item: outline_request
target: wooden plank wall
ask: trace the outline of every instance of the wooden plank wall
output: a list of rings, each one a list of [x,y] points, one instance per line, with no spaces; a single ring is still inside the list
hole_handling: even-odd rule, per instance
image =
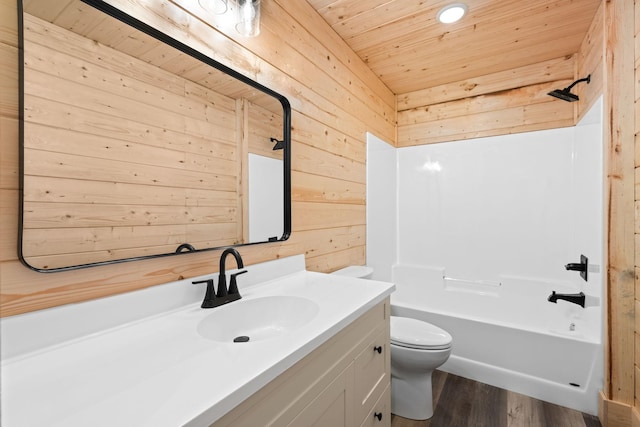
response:
[[[593,20],[576,56],[576,78],[583,78],[589,75],[592,77],[589,84],[580,83],[571,90],[580,97],[580,102],[574,103],[577,111],[576,123],[579,122],[586,113],[603,93],[604,65],[604,6],[602,3],[596,13]]]
[[[30,265],[41,268],[52,268],[138,256],[173,252],[180,244],[188,242],[198,249],[243,243],[236,221],[238,193],[239,155],[236,145],[237,136],[236,101],[143,61],[59,28],[52,24],[25,14],[25,175],[23,251]]]
[[[627,107],[623,90],[627,90],[624,61],[613,61],[615,55],[627,56],[626,47],[614,43],[628,39],[629,2],[605,2],[577,55],[534,64],[529,67],[397,96],[398,137],[395,141],[396,98],[317,15],[307,3],[295,0],[263,1],[261,37],[243,40],[201,21],[196,1],[176,0],[156,3],[116,0],[111,1],[225,63],[286,95],[293,104],[293,235],[287,242],[241,249],[247,264],[305,252],[309,269],[326,272],[365,261],[365,131],[369,131],[399,146],[406,146],[572,125],[603,90],[607,104],[608,194],[613,201],[609,208],[612,238],[608,258],[615,261],[609,285],[607,375],[603,419],[604,426],[640,426],[638,391],[640,387],[640,316],[633,316],[633,305],[640,311],[640,251],[635,251],[635,292],[627,265],[629,230],[635,229],[636,242],[640,242],[640,220],[635,218],[635,227],[629,225],[628,200],[634,201],[629,188],[628,158],[635,159],[635,187],[640,186],[640,151],[629,147]],[[16,257],[18,217],[18,67],[16,1],[0,0],[0,315],[5,316],[95,298],[215,271],[218,253],[187,254],[161,260],[139,262],[53,274],[38,274],[24,267]],[[592,74],[592,84],[576,88],[584,101],[577,106],[552,99],[544,94],[553,88],[561,88],[588,71]],[[635,140],[638,145],[640,109],[635,110]],[[640,38],[636,37],[636,71],[640,62]],[[167,13],[158,9],[169,10],[174,18],[170,24],[159,18]],[[639,32],[640,9],[635,5],[636,36]],[[625,410],[635,405],[633,421]],[[608,52],[606,64],[602,64],[602,51]],[[636,78],[636,101],[640,95]]]
[[[244,39],[230,32],[218,31],[200,9],[196,1],[182,0],[152,2],[113,0],[111,3],[220,61],[287,96],[292,105],[293,138],[293,233],[289,241],[240,249],[246,264],[302,253],[307,255],[307,268],[327,272],[352,264],[365,263],[365,133],[369,131],[395,144],[395,97],[314,11],[308,3],[295,0],[272,0],[262,3],[262,34],[254,39]],[[15,0],[0,0],[0,185],[0,315],[5,316],[96,298],[217,271],[218,252],[187,254],[167,258],[49,274],[36,273],[23,266],[17,258],[18,212],[18,77],[17,16]],[[172,16],[170,23],[162,16]]]
[[[632,1],[608,2],[604,3],[604,49],[605,53],[604,80],[604,111],[605,169],[607,173],[605,184],[605,198],[608,202],[606,209],[609,217],[607,234],[608,270],[607,275],[608,335],[609,353],[608,373],[609,379],[607,397],[614,402],[608,414],[611,420],[610,424],[630,425],[631,411],[634,401],[634,259],[634,205],[634,6]]]
[[[634,337],[634,387],[635,391],[634,396],[632,416],[632,427],[640,427],[640,2],[636,1],[634,7],[635,11],[634,16],[635,20],[634,24],[634,59],[635,83],[634,98],[635,102],[634,121],[634,143],[635,147],[634,160],[635,171],[634,175],[635,187],[635,225],[634,229],[635,233],[635,297],[634,306],[635,310]]]
[[[398,95],[398,146],[402,147],[499,135],[561,127],[572,126],[575,122],[573,105],[548,96],[550,90],[567,87],[574,79],[576,55],[555,59],[504,72],[497,73],[409,93]]]
[[[599,416],[604,427],[628,427],[632,425],[631,409],[634,401],[634,351],[634,254],[634,237],[630,230],[634,229],[634,136],[633,118],[634,112],[633,81],[633,2],[611,2],[603,1],[583,42],[577,57],[577,75],[582,78],[591,73],[591,83],[576,88],[581,100],[577,107],[578,120],[602,92],[604,100],[604,113],[603,122],[604,134],[606,239],[605,248],[607,263],[605,349],[605,382],[601,397]],[[638,230],[637,218],[634,230]]]

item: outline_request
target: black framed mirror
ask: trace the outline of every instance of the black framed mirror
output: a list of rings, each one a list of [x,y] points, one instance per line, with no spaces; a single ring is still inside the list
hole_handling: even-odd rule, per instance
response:
[[[23,264],[38,272],[53,272],[237,246],[286,240],[291,233],[291,110],[287,98],[100,0],[17,0],[20,13],[20,82],[21,198],[19,254]]]

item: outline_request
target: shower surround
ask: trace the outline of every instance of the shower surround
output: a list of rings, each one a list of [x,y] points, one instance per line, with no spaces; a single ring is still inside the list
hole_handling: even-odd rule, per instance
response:
[[[602,108],[600,100],[577,126],[573,127],[396,149],[370,134],[368,139],[367,204],[367,264],[374,268],[374,279],[395,281],[397,288],[391,302],[395,313],[423,319],[449,330],[454,339],[453,354],[443,370],[595,414],[597,410],[597,390],[602,387],[603,269],[603,221]],[[554,304],[546,300],[553,290],[559,293],[586,293],[586,308],[563,301]],[[583,281],[578,272],[565,270],[565,264],[579,262],[581,253],[587,256],[590,264],[588,281]],[[521,337],[526,342],[534,335],[536,344],[531,348],[518,343]],[[562,366],[572,366],[571,372],[561,376]],[[519,350],[529,348],[529,358]]]

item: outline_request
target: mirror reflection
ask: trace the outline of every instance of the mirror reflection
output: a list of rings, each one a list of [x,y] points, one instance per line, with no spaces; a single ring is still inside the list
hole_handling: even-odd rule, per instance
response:
[[[39,271],[56,271],[171,254],[179,250],[199,250],[287,239],[290,232],[290,111],[287,99],[141,23],[128,24],[78,0],[25,0],[23,6],[23,43],[22,174],[21,259],[30,267]],[[101,1],[91,1],[96,7],[111,8]]]

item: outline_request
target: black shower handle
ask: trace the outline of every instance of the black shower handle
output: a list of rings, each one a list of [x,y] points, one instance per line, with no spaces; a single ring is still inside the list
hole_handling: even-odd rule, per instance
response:
[[[574,271],[586,271],[586,264],[578,263],[570,263],[565,265],[565,269],[567,270]]]
[[[569,263],[565,265],[565,269],[569,271],[576,271],[580,272],[580,276],[586,281],[588,280],[588,259],[585,255],[581,254],[580,259],[580,263]]]

